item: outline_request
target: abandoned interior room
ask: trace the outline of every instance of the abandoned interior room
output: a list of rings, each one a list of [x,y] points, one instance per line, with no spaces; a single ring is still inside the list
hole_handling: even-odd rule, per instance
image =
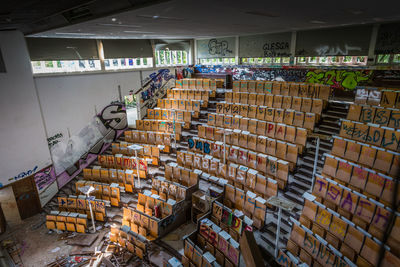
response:
[[[264,266],[305,267],[400,267],[400,1],[344,1],[313,3],[309,1],[189,1],[185,0],[41,1],[28,0],[5,3],[0,9],[0,108],[2,112],[0,133],[0,267],[123,267],[127,266],[190,267],[260,267]]]

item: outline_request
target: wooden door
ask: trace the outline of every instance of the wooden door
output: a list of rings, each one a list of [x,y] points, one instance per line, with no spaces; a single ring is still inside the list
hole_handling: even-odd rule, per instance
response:
[[[35,184],[32,176],[23,179],[18,181],[12,184],[14,194],[17,204],[21,219],[25,219],[30,217],[40,212],[41,208],[40,202]]]

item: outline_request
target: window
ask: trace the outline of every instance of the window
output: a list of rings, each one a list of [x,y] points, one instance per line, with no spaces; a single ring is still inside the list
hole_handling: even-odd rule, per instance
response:
[[[257,66],[258,65],[262,65],[264,62],[264,58],[257,58],[255,59],[256,61]]]
[[[344,56],[343,59],[342,63],[343,62],[345,64],[349,64],[353,63],[353,57],[351,56]]]
[[[273,63],[276,64],[280,64],[281,62],[281,58],[279,57],[274,57],[276,58],[272,58]]]
[[[236,62],[235,58],[202,58],[204,59],[199,59],[198,62],[203,65],[232,65],[236,64]]]
[[[316,57],[308,57],[308,63],[311,64],[317,64],[318,60],[318,58]]]
[[[188,65],[188,55],[187,51],[177,50],[172,50],[174,51],[168,50],[157,50],[156,53],[156,66],[173,66]]]
[[[333,57],[330,57],[330,63],[333,64],[339,64],[340,60],[339,57],[335,56],[331,56]]]
[[[47,73],[60,73],[83,72],[97,71],[101,70],[100,60],[56,60],[52,61],[31,61],[32,69],[34,74]]]
[[[135,58],[137,59],[131,58],[120,58],[116,59],[106,59],[104,60],[105,70],[115,70],[126,69],[145,68],[149,68],[153,67],[153,62],[152,58]]]
[[[241,62],[242,64],[255,65],[270,65],[285,64],[289,64],[290,62],[290,57],[270,57],[266,58],[241,58]]]
[[[377,58],[377,63],[380,64],[388,64],[390,61],[390,55],[388,54],[384,54],[382,55],[378,55]]]
[[[365,56],[357,56],[356,58],[356,62],[357,64],[366,65],[367,63],[367,58],[369,57]]]
[[[282,62],[281,60],[282,64],[290,64],[290,57],[282,57]]]
[[[300,64],[306,64],[307,62],[307,58],[305,57],[297,57],[296,60],[297,63]]]
[[[400,63],[400,54],[394,54],[393,59],[393,63],[398,64]]]

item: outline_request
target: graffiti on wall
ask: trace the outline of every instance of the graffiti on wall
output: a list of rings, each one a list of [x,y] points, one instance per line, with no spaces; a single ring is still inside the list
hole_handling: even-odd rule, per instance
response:
[[[372,70],[333,70],[335,69],[327,70],[318,69],[314,70],[310,70],[307,72],[305,82],[311,83],[315,83],[329,85],[333,88],[343,88],[349,90],[353,90],[362,82],[369,81],[373,72]]]
[[[40,201],[42,207],[48,202],[56,195],[58,191],[58,187],[56,182],[56,178],[55,169],[53,166],[49,166],[37,172],[34,176],[34,181],[36,185]]]
[[[102,153],[110,147],[112,142],[116,140],[120,136],[127,127],[127,122],[125,108],[123,104],[119,103],[112,103],[104,108],[96,117],[97,127],[103,137],[94,144],[87,153],[85,153],[72,165],[63,172],[57,176],[58,185],[60,189],[61,188],[80,173],[86,167],[96,160],[97,156]]]
[[[170,69],[161,69],[151,74],[145,79],[143,83],[144,83],[143,89],[141,91],[141,97],[142,103],[148,100],[153,98],[156,94],[160,92],[168,81],[175,78],[175,75],[170,73]]]
[[[350,51],[359,51],[363,50],[360,48],[362,47],[350,46],[346,44],[345,43],[344,47],[339,46],[335,46],[323,45],[316,48],[315,50],[319,57],[320,56],[337,56],[348,55],[352,52]]]
[[[166,93],[166,89],[173,87],[175,80],[175,74],[172,74],[169,69],[161,69],[151,74],[144,80],[142,89],[139,91],[141,95],[141,108],[150,108],[154,107],[157,103],[157,99],[161,97]],[[145,113],[140,113],[143,114]]]
[[[186,78],[190,78],[194,71],[193,68],[189,67],[177,67],[175,71],[176,76],[175,74],[177,80],[183,79]]]
[[[8,181],[13,182],[23,178],[25,178],[33,174],[37,171],[38,167],[39,166],[36,166],[32,168],[33,169],[23,171],[19,173],[19,174],[13,177],[8,179]],[[0,187],[2,187],[1,185]]]
[[[195,66],[195,72],[202,73],[218,73],[231,74],[234,81],[235,80],[259,80],[282,81],[290,81],[299,82],[304,81],[304,78],[308,70],[297,68],[258,68],[242,66],[234,66],[230,67],[218,66]]]
[[[219,42],[217,39],[210,39],[208,45],[208,51],[210,55],[222,56],[226,56],[227,54],[231,54],[234,52],[228,48],[228,42],[223,40]]]
[[[271,43],[266,43],[263,45],[264,57],[290,57],[290,53],[285,52],[289,50],[289,42],[273,42]]]
[[[62,133],[58,133],[48,138],[47,139],[48,144],[49,148],[50,148],[56,144],[60,142],[60,140],[59,139],[63,137],[63,134]]]
[[[39,192],[43,190],[56,181],[56,179],[55,170],[53,166],[49,166],[49,167],[43,169],[37,172],[34,176],[34,180],[37,188]]]
[[[368,85],[369,86],[385,86],[389,84],[389,82],[398,84],[400,81],[400,70],[374,70],[362,68],[358,69],[352,68],[343,68],[339,69],[329,68],[324,69],[320,68],[288,67],[265,68],[252,66],[206,66],[198,65],[194,67],[196,73],[215,73],[232,75],[232,80],[257,80],[280,81],[305,82],[329,85],[333,88],[345,90],[353,90],[358,86]]]
[[[396,54],[400,53],[400,23],[395,23],[393,24],[388,24],[380,25],[377,38],[375,49],[375,53],[376,55],[381,54]]]

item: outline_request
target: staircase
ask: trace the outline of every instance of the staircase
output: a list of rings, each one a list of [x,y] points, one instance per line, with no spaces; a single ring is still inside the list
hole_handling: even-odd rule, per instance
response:
[[[304,204],[304,200],[302,196],[305,192],[311,190],[313,173],[317,144],[317,138],[309,138],[302,156],[298,158],[297,166],[294,172],[289,177],[288,185],[285,191],[280,191],[279,196],[284,198],[297,204],[292,212],[282,211],[282,216],[280,234],[279,247],[285,247],[290,234],[291,225],[289,217],[299,218]],[[319,123],[315,128],[313,132],[315,134],[325,135],[330,137],[339,133],[339,128],[340,119],[346,118],[349,102],[330,101],[327,107],[323,112]],[[261,231],[259,244],[266,246],[268,252],[273,255],[274,253],[277,228],[278,215],[276,211],[272,213],[268,213],[265,227]],[[324,161],[323,153],[331,151],[332,145],[330,139],[324,139],[320,138],[319,151],[317,157],[316,173],[322,169]]]

